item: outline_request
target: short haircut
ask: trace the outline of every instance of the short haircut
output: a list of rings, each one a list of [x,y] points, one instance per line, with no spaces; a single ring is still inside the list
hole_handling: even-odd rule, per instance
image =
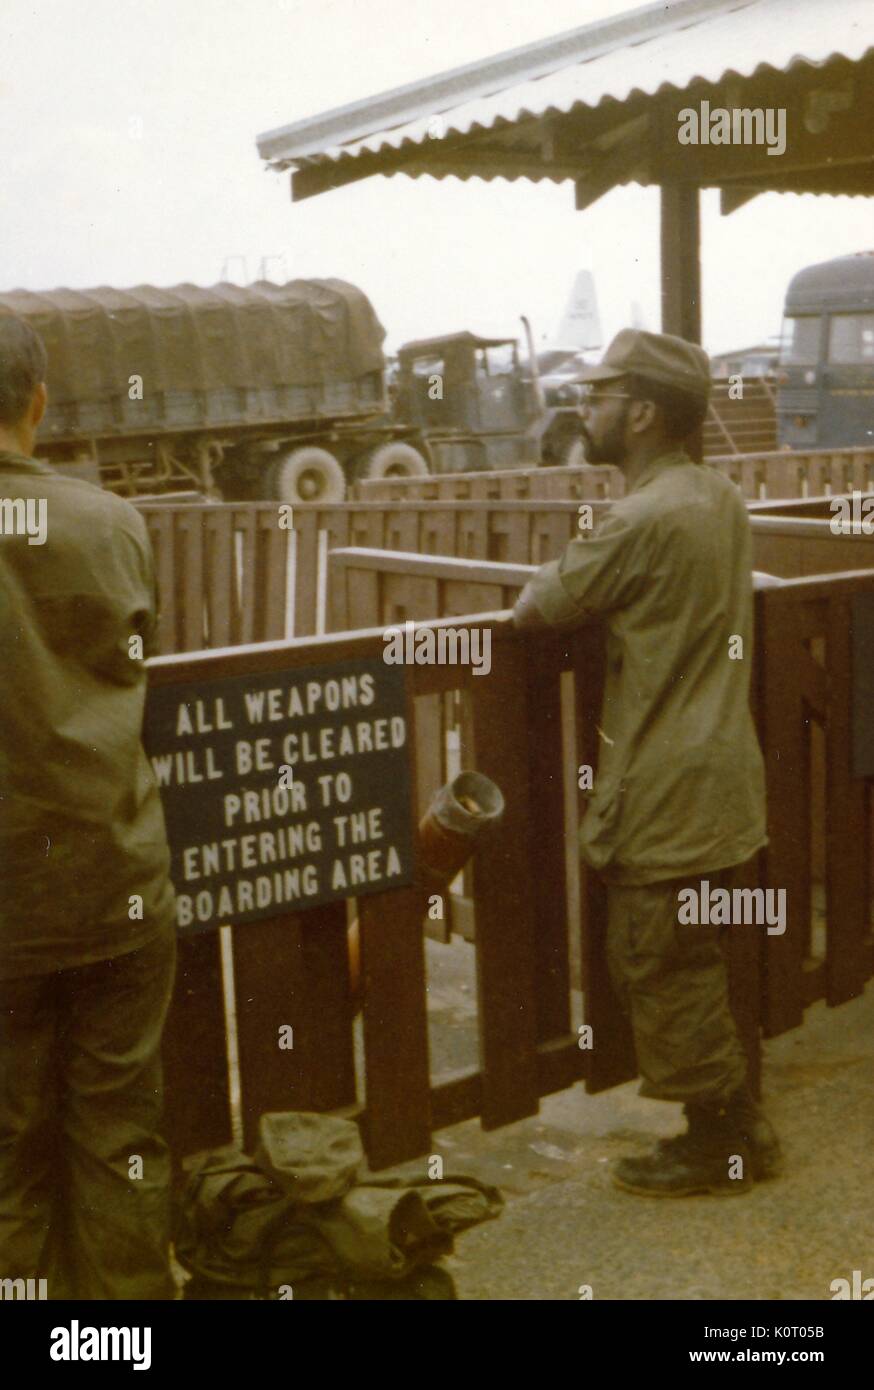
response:
[[[701,426],[707,414],[708,404],[706,400],[671,386],[647,379],[636,374],[629,374],[626,378],[628,394],[634,399],[651,401],[660,409],[666,436],[670,441],[680,443]]]
[[[11,314],[0,314],[0,425],[15,426],[23,419],[37,385],[46,380],[47,354],[42,340],[28,322]]]

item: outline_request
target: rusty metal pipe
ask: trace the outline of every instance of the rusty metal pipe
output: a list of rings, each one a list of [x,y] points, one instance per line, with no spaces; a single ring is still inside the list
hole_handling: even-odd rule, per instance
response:
[[[496,784],[479,772],[462,772],[435,794],[418,828],[416,857],[420,872],[414,887],[422,898],[422,917],[427,909],[429,898],[438,890],[446,887],[468,860],[482,831],[499,820],[504,812],[504,798]],[[348,931],[350,989],[356,1008],[360,1007],[360,938],[359,923],[356,917]]]

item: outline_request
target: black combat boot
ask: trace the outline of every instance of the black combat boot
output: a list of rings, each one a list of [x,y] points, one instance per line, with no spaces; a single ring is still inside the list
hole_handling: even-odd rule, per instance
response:
[[[782,1158],[778,1139],[769,1121],[745,1084],[722,1104],[688,1103],[684,1108],[688,1128],[684,1134],[660,1141],[653,1152],[640,1158],[627,1158],[619,1161],[614,1170],[614,1178],[619,1186],[646,1195],[682,1196],[700,1192],[710,1192],[731,1195],[749,1191],[754,1181],[775,1177],[781,1170]]]
[[[619,1159],[613,1170],[614,1181],[622,1188],[643,1195],[676,1197],[704,1193],[738,1195],[749,1191],[763,1165],[754,1131],[765,1122],[774,1149],[779,1153],[776,1137],[764,1118],[749,1108],[755,1105],[745,1088],[721,1104],[688,1104],[685,1108],[688,1125],[686,1133],[659,1142],[649,1155]],[[768,1150],[767,1136],[762,1128],[761,1140],[764,1152]]]
[[[772,1125],[751,1093],[748,1086],[744,1085],[730,1097],[725,1106],[726,1113],[742,1136],[744,1146],[751,1156],[753,1177],[758,1181],[776,1177],[782,1171],[782,1155],[779,1141]],[[693,1117],[694,1105],[684,1107],[690,1130],[697,1121]]]

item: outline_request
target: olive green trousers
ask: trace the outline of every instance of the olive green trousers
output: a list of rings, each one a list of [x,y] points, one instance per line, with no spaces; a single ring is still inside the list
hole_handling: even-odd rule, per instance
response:
[[[166,1299],[175,1296],[169,1268],[170,1155],[158,1132],[162,1106],[160,1040],[175,976],[175,929],[167,929],[146,947],[111,959],[55,973],[0,982],[0,1276],[7,1278],[46,1278],[48,1299]]]
[[[642,1084],[640,1095],[671,1101],[720,1104],[746,1082],[747,1061],[729,1005],[726,963],[720,943],[720,926],[678,924],[678,891],[699,881],[694,877],[633,886],[608,885],[607,960],[611,981],[631,1025]],[[699,875],[714,887],[731,887],[735,871],[731,869]]]

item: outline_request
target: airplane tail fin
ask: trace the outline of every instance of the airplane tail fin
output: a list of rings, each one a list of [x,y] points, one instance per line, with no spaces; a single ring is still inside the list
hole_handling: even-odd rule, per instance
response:
[[[582,270],[577,274],[555,338],[556,345],[584,349],[596,349],[602,347],[602,334],[593,273],[588,270]]]

